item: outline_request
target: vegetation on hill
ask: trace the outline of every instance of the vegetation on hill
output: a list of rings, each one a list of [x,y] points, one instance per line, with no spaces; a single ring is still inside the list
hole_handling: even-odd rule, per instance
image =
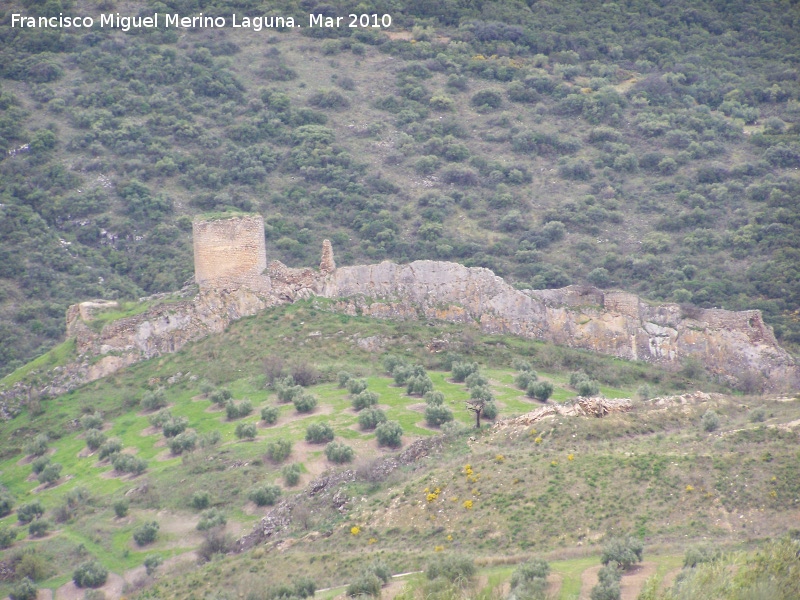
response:
[[[736,309],[761,308],[783,344],[800,344],[800,250],[797,237],[800,152],[799,18],[788,2],[685,0],[665,4],[647,0],[594,4],[570,0],[536,3],[379,0],[369,10],[393,16],[391,29],[347,28],[146,30],[10,28],[11,12],[33,15],[96,13],[102,9],[59,0],[8,5],[0,16],[0,373],[8,373],[62,341],[66,305],[89,297],[128,298],[177,289],[191,276],[191,216],[204,212],[255,211],[265,215],[269,255],[292,265],[315,265],[322,238],[332,239],[340,265],[379,260],[446,259],[490,268],[521,286],[543,288],[583,282],[632,290],[652,299]],[[142,6],[143,13],[292,14],[305,26],[309,12],[347,15],[351,6],[341,2],[187,2],[176,0]]]
[[[179,352],[140,363],[0,423],[0,562],[12,575],[0,585],[0,594],[34,587],[59,588],[71,580],[89,589],[128,577],[128,598],[191,598],[201,586],[208,598],[278,597],[304,577],[303,589],[353,585],[353,591],[379,591],[389,574],[427,569],[432,579],[410,582],[406,594],[435,595],[466,583],[470,594],[501,587],[510,577],[517,594],[538,593],[551,584],[543,557],[552,555],[549,570],[562,580],[562,599],[581,589],[581,572],[603,562],[627,564],[640,560],[655,561],[662,575],[679,565],[685,548],[701,540],[722,548],[753,544],[787,530],[800,495],[796,440],[797,401],[695,394],[670,402],[643,399],[697,388],[722,390],[690,373],[667,373],[658,368],[516,338],[484,335],[470,324],[397,323],[336,314],[318,299],[277,307],[233,324],[226,333],[189,345]],[[634,397],[633,410],[601,419],[555,416],[532,423],[477,430],[468,405],[476,388],[490,394],[501,419],[541,408],[522,383],[550,383],[550,402],[569,403],[587,381],[609,398]],[[269,513],[280,530],[241,553],[235,540],[252,530]],[[291,389],[317,400],[308,413],[300,410],[280,392]],[[481,567],[498,565],[484,586],[474,572],[473,560]],[[56,479],[42,484],[34,473],[60,464]],[[430,421],[430,408],[446,409],[449,419]],[[354,407],[354,398],[373,393],[377,401]],[[375,429],[393,423],[383,446]],[[365,351],[358,342],[368,337],[381,351]],[[717,426],[708,432],[704,414],[715,413]],[[513,577],[510,564],[532,560]],[[431,383],[422,396],[410,381]],[[365,413],[372,413],[371,428],[361,424]],[[228,418],[228,406],[237,407],[236,418]],[[430,352],[434,339],[444,351]],[[365,555],[379,561],[366,568]],[[694,564],[708,557],[695,551]]]

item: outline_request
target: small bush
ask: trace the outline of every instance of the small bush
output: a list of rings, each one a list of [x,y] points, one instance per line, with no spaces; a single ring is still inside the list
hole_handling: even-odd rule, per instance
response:
[[[190,497],[189,504],[193,509],[198,510],[202,510],[207,509],[210,505],[210,496],[209,492],[205,491],[197,491]]]
[[[579,396],[587,397],[596,396],[599,392],[599,386],[597,382],[581,371],[573,372],[570,376],[570,386],[577,391]]]
[[[0,549],[5,549],[10,547],[16,539],[17,535],[17,532],[6,526],[0,526]]]
[[[621,581],[622,571],[616,563],[612,561],[600,569],[598,573],[598,584],[590,591],[590,600],[620,600],[621,596],[620,581]]]
[[[270,406],[262,409],[261,412],[261,418],[265,423],[270,424],[274,424],[278,421],[279,411],[277,407]]]
[[[122,448],[122,442],[117,438],[112,437],[107,439],[101,446],[99,449],[99,456],[100,460],[113,455],[120,452]]]
[[[48,450],[49,436],[45,433],[36,436],[33,441],[26,446],[26,450],[27,454],[35,456],[43,456]]]
[[[197,531],[207,531],[213,528],[224,526],[227,521],[226,516],[219,510],[215,508],[211,508],[201,513],[201,517],[196,527]]]
[[[222,406],[232,397],[230,391],[224,388],[222,388],[212,392],[209,397],[213,403]]]
[[[373,429],[381,423],[386,422],[387,418],[385,412],[378,408],[373,407],[360,412],[358,420],[360,428],[363,430],[368,430]]]
[[[107,436],[97,429],[91,429],[86,432],[85,438],[87,447],[94,452],[103,445],[107,439]]]
[[[748,416],[749,420],[754,423],[760,423],[765,421],[767,417],[767,412],[764,406],[753,409]]]
[[[244,417],[250,414],[253,410],[251,402],[248,400],[244,400],[237,404],[231,400],[228,400],[225,405],[226,415],[228,420],[232,420]]]
[[[156,390],[145,392],[140,402],[142,409],[149,411],[160,409],[166,407],[167,405],[165,390],[161,388],[156,389]]]
[[[297,412],[304,413],[312,412],[317,405],[317,400],[315,396],[307,393],[303,393],[293,398],[293,403]]]
[[[537,376],[534,372],[524,371],[515,376],[514,382],[516,386],[521,389],[526,390],[530,387],[532,383],[536,382]]]
[[[202,561],[208,561],[218,554],[223,554],[227,553],[231,545],[232,541],[229,535],[225,533],[223,527],[216,527],[208,530],[204,535],[204,540],[197,552]]]
[[[381,593],[382,582],[376,575],[369,573],[364,573],[359,577],[348,585],[346,592],[347,596],[353,597],[362,596],[380,597]]]
[[[402,358],[392,354],[389,354],[384,357],[383,361],[383,365],[384,369],[387,374],[392,374],[397,366],[406,365],[407,361]]]
[[[266,452],[269,459],[274,462],[279,463],[286,459],[290,455],[292,447],[291,441],[285,439],[281,440],[276,440],[268,444],[266,448]]]
[[[158,567],[162,564],[164,560],[162,556],[157,554],[147,555],[143,563],[146,570],[147,576],[152,576],[156,571]]]
[[[297,385],[292,376],[288,376],[277,381],[275,387],[279,401],[285,403],[291,402],[298,395],[302,394],[303,390],[302,386]]]
[[[348,381],[353,378],[353,375],[348,372],[343,371],[338,373],[337,377],[338,383],[338,388],[346,388]]]
[[[31,537],[41,537],[47,534],[51,526],[50,522],[42,519],[37,519],[30,523],[28,529]]]
[[[84,415],[80,420],[81,427],[85,430],[101,429],[103,424],[103,415],[99,412],[95,412],[90,415]]]
[[[494,401],[489,401],[484,405],[482,412],[483,417],[487,419],[493,420],[497,417],[499,413],[499,409],[497,405]]]
[[[166,409],[161,409],[156,413],[152,414],[148,419],[151,426],[155,428],[162,428],[164,424],[168,422],[173,419],[173,417],[170,411]]]
[[[426,570],[426,575],[429,580],[433,580],[439,578],[443,578],[451,582],[463,581],[472,577],[475,572],[475,566],[473,560],[467,557],[453,556],[446,556],[434,560],[429,563]]]
[[[246,439],[251,440],[255,438],[257,434],[257,427],[255,423],[245,423],[241,422],[236,425],[235,434],[238,439]]]
[[[290,487],[295,485],[299,482],[301,471],[301,466],[297,463],[293,463],[283,467],[282,472],[283,479],[285,484]]]
[[[469,375],[478,371],[479,368],[477,363],[456,362],[453,363],[451,371],[453,380],[457,382],[464,382]]]
[[[537,579],[546,580],[550,572],[550,566],[544,559],[534,559],[519,565],[512,575],[511,584],[512,589],[519,587],[530,581]]]
[[[352,461],[355,455],[353,448],[341,442],[333,441],[326,445],[325,450],[325,454],[327,459],[332,462],[338,464],[348,463]]]
[[[9,600],[35,600],[38,594],[37,587],[31,579],[25,577],[14,585],[12,587],[9,593]]]
[[[14,505],[14,499],[13,497],[6,487],[0,484],[0,518],[4,517],[11,513]]]
[[[38,482],[48,485],[56,482],[60,477],[62,469],[62,465],[58,463],[53,463],[48,465],[38,474]]]
[[[119,453],[117,453],[112,456],[111,461],[114,470],[123,473],[132,473],[137,475],[143,473],[147,468],[148,464],[146,460],[135,456]]]
[[[375,430],[377,439],[379,446],[399,447],[402,443],[401,439],[403,431],[399,422],[395,421],[388,421],[378,425]]]
[[[479,371],[475,371],[468,376],[465,380],[466,387],[471,389],[471,388],[483,386],[488,386],[489,382],[487,378],[480,373]]]
[[[720,554],[719,549],[715,550],[705,547],[691,547],[686,550],[685,553],[683,565],[684,568],[693,568],[700,564],[711,562],[719,558]]]
[[[54,574],[52,566],[52,557],[45,558],[44,554],[37,552],[33,547],[28,546],[17,555],[18,561],[14,567],[15,575],[20,578],[28,578],[34,581],[40,581],[46,579]]]
[[[428,425],[434,427],[438,427],[453,420],[453,413],[447,406],[441,405],[429,405],[425,411],[425,420]]]
[[[433,381],[426,375],[417,375],[409,378],[406,384],[406,391],[408,395],[417,396],[423,396],[428,392],[433,391]]]
[[[207,448],[212,447],[218,444],[221,439],[221,435],[219,431],[215,430],[201,436],[199,443],[202,448]]]
[[[34,501],[20,506],[17,510],[17,518],[20,523],[27,524],[36,519],[40,518],[44,513],[44,508],[39,500],[34,500]]]
[[[355,410],[358,411],[371,407],[377,404],[379,398],[378,394],[369,390],[363,390],[354,397],[352,401],[352,405]]]
[[[712,432],[717,430],[720,426],[720,419],[716,412],[710,409],[703,414],[701,419],[701,423],[704,431],[708,432]]]
[[[259,506],[273,506],[281,494],[281,490],[279,486],[267,484],[254,488],[249,492],[248,497],[249,499]]]
[[[445,401],[445,397],[443,393],[438,391],[428,391],[423,397],[425,401],[428,406],[439,406],[443,405]]]
[[[117,518],[122,518],[128,515],[129,509],[129,502],[127,498],[122,498],[114,502],[113,507],[114,512]]]
[[[641,561],[643,556],[643,545],[641,541],[633,537],[626,538],[613,538],[604,546],[601,558],[601,564],[606,565],[612,562],[616,563],[624,570]]]
[[[313,597],[316,590],[316,582],[309,577],[303,576],[294,581],[294,596],[301,598]]]
[[[498,108],[502,105],[503,101],[501,93],[499,91],[489,90],[482,90],[473,95],[470,100],[471,105],[481,111],[493,110]]]
[[[191,431],[186,431],[169,440],[168,444],[172,454],[179,455],[194,450],[197,443],[197,436],[195,432]]]
[[[133,538],[138,546],[143,546],[152,543],[156,540],[160,526],[156,521],[150,521],[133,530]]]
[[[50,458],[47,456],[40,456],[33,460],[31,463],[32,472],[38,476],[50,463]]]
[[[163,423],[162,428],[163,435],[168,438],[174,437],[184,432],[188,425],[188,419],[185,417],[174,417]]]
[[[367,389],[367,381],[364,379],[356,379],[352,378],[347,381],[346,385],[349,393],[354,396],[359,394]]]
[[[528,388],[526,392],[528,396],[536,399],[542,402],[546,402],[550,397],[554,391],[554,387],[550,382],[544,381],[539,382],[533,382]]]
[[[332,441],[334,438],[334,430],[326,423],[312,423],[306,428],[305,441],[312,443],[326,443]]]
[[[102,586],[107,581],[108,571],[96,559],[83,563],[76,568],[73,574],[73,581],[77,587],[82,588],[87,587],[94,588]]]
[[[413,376],[413,372],[412,368],[408,365],[404,364],[400,364],[396,366],[392,372],[392,376],[396,385],[401,386],[406,385],[409,379]]]

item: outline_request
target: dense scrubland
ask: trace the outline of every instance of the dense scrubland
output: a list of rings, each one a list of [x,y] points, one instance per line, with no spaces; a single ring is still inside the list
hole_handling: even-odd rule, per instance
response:
[[[265,215],[269,255],[291,265],[314,265],[322,238],[332,239],[340,265],[381,260],[441,259],[488,267],[520,286],[539,288],[585,283],[634,291],[647,298],[735,309],[760,307],[782,343],[794,349],[800,340],[797,228],[799,146],[798,12],[791,2],[631,1],[604,4],[581,2],[372,2],[367,12],[392,15],[391,28],[139,30],[11,29],[11,13],[84,15],[102,12],[228,15],[293,15],[305,25],[308,13],[347,14],[353,8],[343,4],[198,1],[93,4],[55,1],[4,5],[0,33],[0,374],[8,373],[61,341],[67,305],[91,297],[128,299],[179,288],[191,275],[191,216],[203,211],[254,210]]]

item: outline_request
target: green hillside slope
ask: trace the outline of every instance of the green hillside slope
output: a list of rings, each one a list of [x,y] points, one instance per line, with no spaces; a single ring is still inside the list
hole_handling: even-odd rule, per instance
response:
[[[293,15],[305,25],[309,14],[348,14],[350,6],[333,2],[103,2],[9,2],[0,13],[0,362],[1,376],[62,341],[66,305],[90,297],[127,298],[179,288],[192,274],[190,221],[198,212],[236,208],[263,213],[270,256],[292,265],[314,265],[322,238],[332,239],[339,263],[436,258],[489,267],[519,285],[541,288],[584,282],[627,289],[651,298],[730,308],[761,308],[783,344],[800,343],[797,169],[800,165],[797,6],[790,2],[501,2],[397,2],[371,2],[369,10],[392,16],[391,28],[233,29],[229,15]],[[138,31],[11,28],[11,13],[97,15],[101,12],[227,15],[229,27]]]

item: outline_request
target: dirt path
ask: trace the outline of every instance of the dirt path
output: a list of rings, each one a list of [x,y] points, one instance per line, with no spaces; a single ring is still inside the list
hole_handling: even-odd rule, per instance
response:
[[[669,588],[673,585],[677,575],[681,572],[682,568],[679,567],[671,570],[666,573],[663,578],[660,584],[660,589],[665,590]]]
[[[581,588],[579,600],[590,600],[590,594],[591,590],[598,582],[598,573],[602,566],[603,565],[597,565],[584,570],[581,574]]]
[[[646,561],[633,567],[624,574],[621,583],[621,600],[636,600],[646,580],[656,572],[658,565],[654,562]]]
[[[551,573],[547,578],[547,586],[546,593],[548,598],[557,598],[559,597],[563,582],[563,578],[561,574],[555,573]]]

